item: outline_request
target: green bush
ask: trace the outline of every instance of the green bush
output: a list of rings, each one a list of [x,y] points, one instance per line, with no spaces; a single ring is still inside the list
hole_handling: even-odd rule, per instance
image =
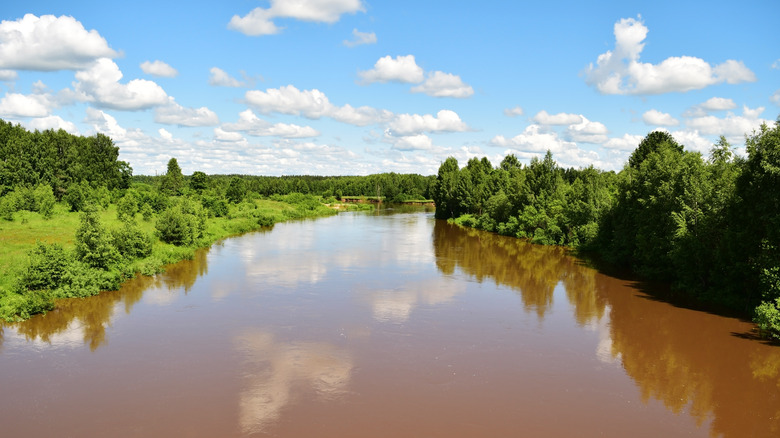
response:
[[[69,185],[63,199],[73,212],[82,211],[88,202],[88,198],[91,197],[91,190],[86,182],[82,181],[81,183],[73,183]]]
[[[35,201],[35,209],[46,219],[52,218],[54,206],[56,202],[51,186],[47,184],[39,184],[32,193]]]
[[[60,286],[72,260],[70,255],[65,251],[61,245],[55,244],[49,245],[39,241],[29,254],[29,260],[27,266],[20,277],[18,285],[24,290],[45,290],[54,289]]]
[[[111,232],[111,240],[113,245],[125,259],[143,258],[148,256],[152,253],[153,242],[152,237],[145,233],[132,222],[126,220],[122,227]]]
[[[152,208],[149,204],[143,204],[140,209],[140,212],[144,221],[148,222],[152,219],[154,212]]]
[[[108,269],[119,260],[120,255],[116,248],[112,245],[110,237],[101,224],[97,213],[94,207],[87,207],[82,213],[80,218],[81,222],[79,227],[76,232],[75,241],[75,250],[76,258],[81,261],[92,267],[105,270]]]
[[[11,292],[7,292],[0,290],[0,319],[10,322],[17,321],[21,321],[30,318],[32,315],[45,312],[54,309],[54,304],[52,294],[48,291],[44,290],[36,291],[30,291],[22,295]]]
[[[126,194],[117,202],[117,215],[118,219],[123,220],[130,219],[130,220],[134,219],[136,214],[139,210],[139,204],[138,197],[135,191],[129,189]]]
[[[17,210],[15,194],[11,192],[0,198],[0,218],[7,221],[13,221],[14,217],[14,214]]]
[[[159,235],[161,241],[179,246],[184,245],[194,245],[202,235],[205,229],[206,214],[201,206],[189,200],[183,199],[181,204],[168,209],[161,213],[155,226]]]
[[[102,290],[106,290],[117,289],[120,282],[117,274],[113,272],[93,268],[86,263],[75,261],[69,267],[63,278],[62,285],[53,291],[54,296],[58,298],[81,298],[96,295]],[[112,276],[115,280],[111,281]]]
[[[778,298],[773,302],[763,302],[755,309],[755,316],[753,320],[757,325],[762,335],[778,340],[780,340],[780,298]]]

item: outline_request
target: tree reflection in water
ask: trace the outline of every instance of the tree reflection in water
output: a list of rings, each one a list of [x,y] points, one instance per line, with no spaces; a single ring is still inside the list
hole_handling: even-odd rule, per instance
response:
[[[464,228],[438,220],[434,226],[433,241],[437,267],[445,274],[452,274],[458,269],[481,282],[489,279],[518,291],[526,309],[535,311],[542,320],[553,303],[555,285],[562,284],[577,323],[582,326],[598,327],[602,338],[597,355],[607,355],[602,346],[608,347],[611,358],[620,360],[625,371],[635,382],[643,400],[658,399],[673,413],[687,412],[701,425],[711,419],[711,435],[731,437],[754,436],[759,437],[778,436],[780,429],[780,351],[775,347],[740,336],[734,336],[734,331],[746,331],[750,324],[699,311],[679,308],[658,300],[641,289],[646,286],[610,277],[586,266],[560,248],[533,245],[521,240]]]
[[[145,294],[162,293],[159,289],[176,290],[183,290],[185,294],[191,289],[197,278],[207,273],[207,250],[198,250],[193,259],[167,266],[166,272],[153,277],[139,276],[124,283],[120,290],[103,292],[99,295],[83,299],[78,298],[57,300],[55,309],[44,315],[39,315],[20,323],[10,324],[29,341],[41,341],[49,344],[70,343],[80,338],[93,351],[107,342],[106,329],[111,323],[119,304],[123,304],[125,313],[129,314],[134,306]]]

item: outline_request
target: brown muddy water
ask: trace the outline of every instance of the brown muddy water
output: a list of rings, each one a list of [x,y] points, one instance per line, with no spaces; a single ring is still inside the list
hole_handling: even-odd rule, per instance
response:
[[[305,437],[767,437],[780,436],[780,349],[753,339],[750,323],[669,305],[646,295],[638,284],[599,273],[557,248],[535,246],[513,239],[454,227],[420,212],[400,214],[345,214],[320,220],[279,224],[272,230],[229,239],[156,277],[135,279],[119,291],[60,303],[57,310],[19,325],[4,325],[0,334],[0,436],[141,437],[221,437],[244,436]]]

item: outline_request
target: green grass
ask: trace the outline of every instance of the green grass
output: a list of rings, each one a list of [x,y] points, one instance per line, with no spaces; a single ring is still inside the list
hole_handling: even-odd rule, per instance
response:
[[[51,219],[44,219],[39,213],[23,211],[15,212],[13,221],[0,220],[0,318],[8,320],[27,319],[31,314],[47,310],[41,303],[46,295],[26,293],[22,295],[13,292],[20,276],[28,265],[30,251],[40,241],[49,244],[58,243],[68,252],[73,251],[76,231],[80,223],[79,213],[69,212],[64,205],[58,204]],[[243,202],[237,205],[231,203],[227,217],[212,217],[207,220],[202,237],[195,244],[188,246],[177,246],[165,243],[155,237],[152,252],[148,257],[131,261],[121,268],[124,277],[128,278],[135,274],[153,275],[162,271],[165,265],[192,258],[197,248],[209,246],[219,240],[289,220],[318,217],[336,214],[335,210],[324,205],[315,196],[289,195],[270,200],[264,199]],[[101,223],[106,230],[118,229],[123,223],[117,218],[116,206],[112,204],[106,209],[99,212]],[[156,218],[145,222],[139,213],[134,220],[143,232],[154,235]]]

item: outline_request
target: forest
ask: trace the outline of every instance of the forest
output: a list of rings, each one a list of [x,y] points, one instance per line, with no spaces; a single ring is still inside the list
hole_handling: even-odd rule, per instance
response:
[[[452,156],[440,165],[433,191],[437,218],[451,220],[461,225],[526,239],[539,244],[570,246],[612,268],[628,269],[646,280],[670,283],[675,294],[680,297],[753,316],[763,334],[780,339],[780,122],[771,127],[766,125],[746,136],[746,157],[739,156],[723,136],[712,148],[708,157],[686,150],[665,131],[652,131],[637,146],[620,172],[606,172],[590,167],[583,169],[564,169],[557,165],[549,151],[542,159],[534,158],[526,167],[513,155],[507,155],[496,168],[485,158],[471,158],[462,169]]]

